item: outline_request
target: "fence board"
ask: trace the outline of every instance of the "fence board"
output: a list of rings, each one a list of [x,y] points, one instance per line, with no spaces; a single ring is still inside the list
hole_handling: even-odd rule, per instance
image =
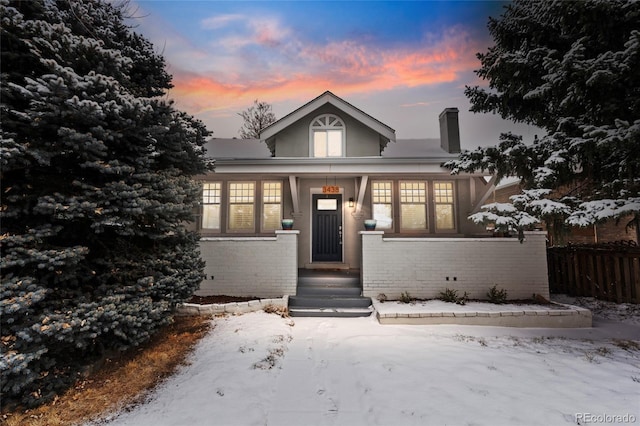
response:
[[[622,280],[622,262],[624,258],[619,256],[614,256],[613,258],[615,262],[614,268],[615,290],[615,301],[618,303],[622,303],[623,297],[624,284]]]
[[[631,295],[631,300],[635,300],[635,303],[640,303],[640,257],[636,257],[635,259],[632,259],[633,269],[633,283],[631,287],[633,291]]]
[[[623,257],[623,268],[622,273],[624,277],[625,287],[625,291],[624,295],[626,300],[632,299],[632,282],[631,277],[632,259],[627,257]]]

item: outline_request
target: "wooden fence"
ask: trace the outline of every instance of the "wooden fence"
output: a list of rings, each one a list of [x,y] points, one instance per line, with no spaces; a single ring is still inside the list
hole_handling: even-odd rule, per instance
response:
[[[565,247],[552,247],[547,249],[550,293],[565,293],[572,296],[586,296],[619,303],[640,303],[640,247],[627,244],[613,244],[609,245],[572,245]]]

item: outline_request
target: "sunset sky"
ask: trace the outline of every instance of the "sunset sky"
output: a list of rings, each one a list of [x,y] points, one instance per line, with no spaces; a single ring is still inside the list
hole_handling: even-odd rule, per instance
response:
[[[459,107],[462,147],[468,148],[495,143],[500,132],[510,130],[531,139],[539,130],[503,121],[491,115],[469,113],[469,103],[463,93],[465,85],[485,84],[472,72],[481,65],[475,55],[486,50],[492,43],[486,26],[489,16],[499,17],[505,2],[492,1],[323,1],[225,1],[133,0],[136,18],[130,20],[136,31],[145,35],[165,58],[175,86],[169,94],[179,108],[201,119],[216,137],[235,137],[243,122],[237,114],[251,105],[254,99],[270,102],[278,119],[328,90],[395,129],[398,138],[439,138],[438,115],[445,107]]]

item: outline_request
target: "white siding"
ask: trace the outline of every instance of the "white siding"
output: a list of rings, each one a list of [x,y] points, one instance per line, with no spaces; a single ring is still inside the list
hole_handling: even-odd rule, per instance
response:
[[[546,232],[525,232],[525,241],[521,244],[517,238],[383,238],[384,233],[380,231],[362,232],[362,265],[363,295],[375,298],[382,292],[390,299],[399,299],[401,292],[408,292],[413,297],[424,299],[437,298],[445,288],[454,289],[461,295],[466,291],[471,299],[486,299],[486,292],[494,285],[508,291],[508,299],[530,299],[534,293],[549,298],[546,250]]]
[[[203,238],[200,242],[200,248],[202,259],[206,262],[205,271],[205,278],[196,294],[200,296],[213,295],[246,296],[253,296],[263,298],[279,297],[296,293],[297,277],[297,240],[299,231],[275,231],[275,237],[221,237]]]

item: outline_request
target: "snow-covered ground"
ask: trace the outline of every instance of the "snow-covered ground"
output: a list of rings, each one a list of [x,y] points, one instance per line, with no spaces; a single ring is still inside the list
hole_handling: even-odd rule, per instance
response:
[[[285,318],[260,312],[214,319],[215,328],[200,343],[192,355],[190,363],[159,387],[146,403],[108,418],[112,425],[470,425],[556,425],[608,423],[613,424],[640,424],[640,323],[638,306],[621,306],[598,303],[592,329],[534,329],[441,325],[436,326],[380,325],[374,317],[349,319],[321,318]],[[563,297],[554,300],[586,306],[594,301]]]

